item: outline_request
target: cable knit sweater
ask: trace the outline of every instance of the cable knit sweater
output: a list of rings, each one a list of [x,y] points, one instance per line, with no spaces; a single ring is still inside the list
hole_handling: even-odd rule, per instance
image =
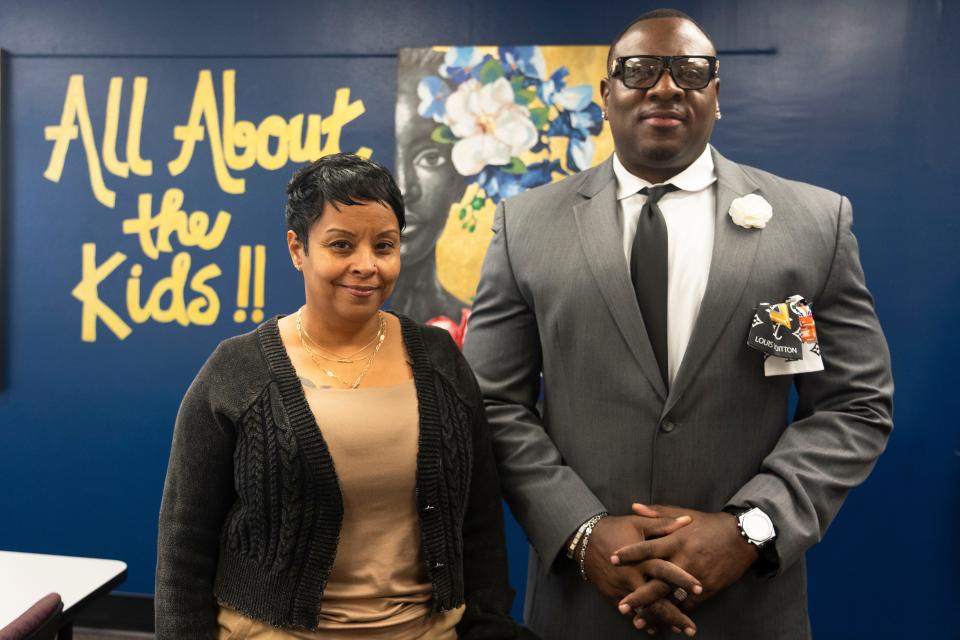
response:
[[[223,341],[212,354],[188,390],[177,417],[160,514],[155,604],[157,640],[216,638],[218,601],[257,619],[279,627],[316,628],[324,590],[336,554],[344,507],[333,462],[280,338],[276,317],[250,333]],[[400,315],[403,340],[412,363],[420,416],[416,493],[423,552],[433,590],[432,605],[438,611],[468,605],[457,630],[460,637],[515,638],[519,632],[508,613],[513,594],[508,586],[500,493],[481,395],[472,372],[445,330],[419,326]]]

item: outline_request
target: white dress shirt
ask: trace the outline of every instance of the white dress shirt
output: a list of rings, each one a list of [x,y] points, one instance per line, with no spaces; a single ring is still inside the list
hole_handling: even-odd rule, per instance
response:
[[[667,181],[681,190],[665,194],[659,201],[658,205],[665,219],[668,234],[667,369],[670,384],[674,380],[693,330],[708,279],[715,231],[716,176],[710,148],[708,144],[702,154],[686,169]],[[637,192],[653,184],[630,173],[614,154],[613,166],[617,182],[618,218],[622,234],[624,252],[628,270],[639,217],[647,197]]]

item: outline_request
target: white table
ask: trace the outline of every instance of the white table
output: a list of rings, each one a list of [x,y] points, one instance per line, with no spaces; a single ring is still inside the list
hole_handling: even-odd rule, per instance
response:
[[[72,623],[76,615],[92,602],[109,592],[126,579],[127,565],[123,561],[16,552],[0,551],[0,629],[10,623],[41,598],[51,592],[60,593],[64,604],[62,625],[58,638],[65,640],[72,638]]]

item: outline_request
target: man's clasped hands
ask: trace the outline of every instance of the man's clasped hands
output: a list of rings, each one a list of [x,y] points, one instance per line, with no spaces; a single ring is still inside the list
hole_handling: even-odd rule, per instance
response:
[[[697,627],[687,613],[699,604],[738,580],[757,559],[759,551],[740,534],[736,518],[727,512],[709,513],[671,506],[648,506],[636,503],[632,507],[632,515],[603,517],[595,525],[584,554],[583,567],[586,577],[604,595],[614,602],[621,614],[633,616],[633,624],[638,629],[645,629],[652,635],[660,628],[670,627],[674,633],[695,636]]]

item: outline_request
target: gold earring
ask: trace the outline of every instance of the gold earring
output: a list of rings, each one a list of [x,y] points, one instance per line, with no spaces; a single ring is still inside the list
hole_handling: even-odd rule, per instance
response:
[[[302,265],[298,263],[294,263],[294,266],[297,271],[302,271]]]
[[[723,117],[719,108],[717,108],[716,113],[716,120],[719,120]]]

